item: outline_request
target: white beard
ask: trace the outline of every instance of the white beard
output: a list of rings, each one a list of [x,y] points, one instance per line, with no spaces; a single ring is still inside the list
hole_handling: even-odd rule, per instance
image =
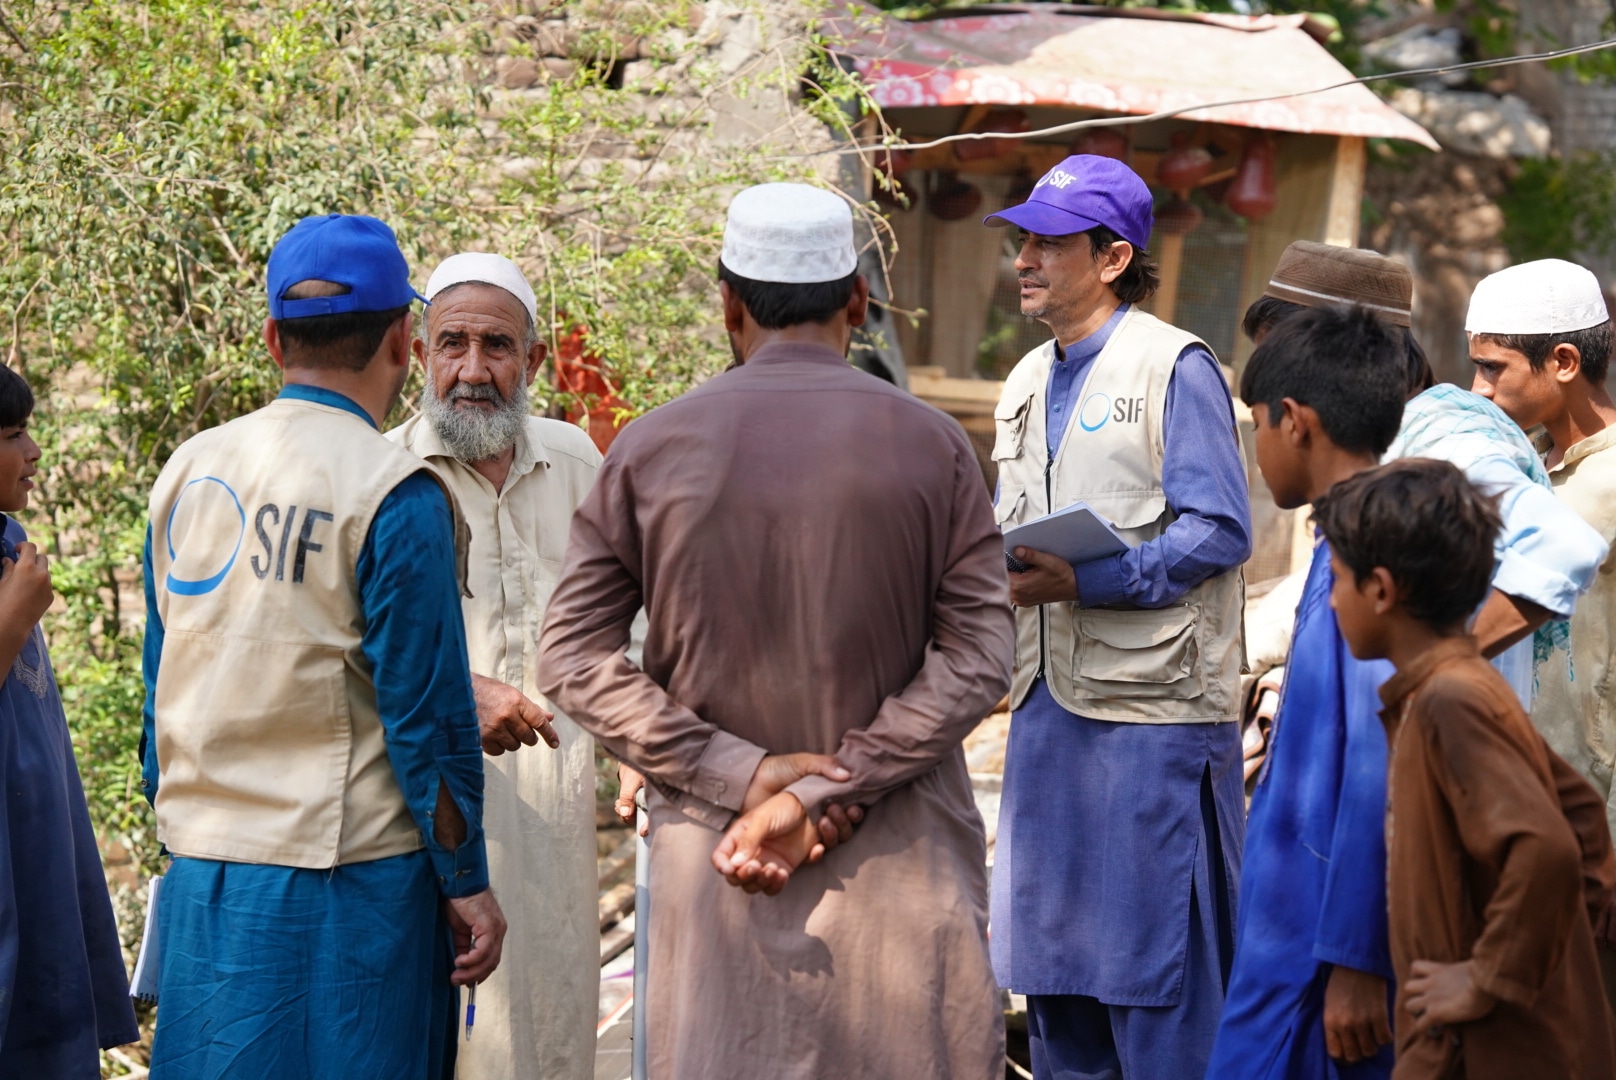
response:
[[[493,459],[512,446],[530,414],[530,400],[527,385],[519,382],[508,399],[502,398],[492,384],[471,385],[455,384],[444,398],[440,396],[429,379],[423,391],[423,412],[453,456],[464,464]],[[454,403],[463,400],[493,401],[497,406],[493,412],[460,407]]]

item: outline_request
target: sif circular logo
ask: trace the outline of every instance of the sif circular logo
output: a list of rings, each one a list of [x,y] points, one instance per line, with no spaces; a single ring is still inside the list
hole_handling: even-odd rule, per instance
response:
[[[165,545],[171,565],[164,584],[172,594],[184,596],[204,595],[217,588],[236,561],[245,532],[245,512],[236,494],[223,480],[205,475],[187,483],[171,508],[165,526]]]
[[[1111,414],[1112,398],[1103,392],[1094,392],[1084,399],[1078,413],[1079,424],[1084,431],[1093,432],[1104,426]]]

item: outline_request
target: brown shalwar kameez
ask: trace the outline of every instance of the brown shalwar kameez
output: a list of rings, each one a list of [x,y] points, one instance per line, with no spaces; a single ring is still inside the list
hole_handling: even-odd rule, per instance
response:
[[[741,1078],[984,1079],[1003,1075],[1003,1022],[986,946],[987,901],[983,826],[974,806],[960,741],[1009,688],[1013,633],[1001,543],[973,450],[956,422],[820,347],[771,344],[740,366],[626,427],[576,516],[565,565],[540,638],[539,686],[610,751],[652,778],[649,1069],[655,1080]],[[709,859],[764,753],[833,752],[854,775],[845,785],[814,777],[791,788],[813,813],[829,799],[869,806],[865,822],[819,865],[800,868],[779,896],[749,895],[723,882]],[[649,618],[642,673],[624,658],[631,619],[643,603]]]
[[[1596,957],[1590,912],[1604,922],[1616,873],[1602,802],[1592,788],[1551,752],[1527,719],[1508,683],[1480,656],[1472,637],[1447,639],[1386,682],[1381,691],[1389,743],[1388,891],[1391,947],[1399,987],[1396,1010],[1397,1080],[1443,1077],[1510,1080],[1532,1077],[1604,1080],[1616,1076],[1616,1043]],[[1487,1016],[1437,1035],[1415,1035],[1405,987],[1414,960],[1450,963],[1471,960],[1476,984],[1499,999]]]

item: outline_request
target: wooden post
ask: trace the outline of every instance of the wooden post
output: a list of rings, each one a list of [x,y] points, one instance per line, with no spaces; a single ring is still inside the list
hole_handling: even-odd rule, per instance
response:
[[[1352,248],[1357,245],[1366,167],[1366,142],[1364,138],[1343,136],[1338,139],[1330,190],[1324,243]]]
[[[1176,299],[1181,276],[1184,239],[1183,234],[1169,234],[1162,237],[1159,253],[1159,286],[1155,295],[1152,314],[1163,322],[1173,323],[1176,311]]]

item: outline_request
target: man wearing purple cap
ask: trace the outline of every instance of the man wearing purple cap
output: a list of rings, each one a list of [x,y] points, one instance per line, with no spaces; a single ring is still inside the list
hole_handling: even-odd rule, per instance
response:
[[[1229,969],[1244,812],[1238,720],[1242,648],[1243,564],[1251,549],[1248,491],[1229,390],[1213,354],[1201,340],[1138,309],[1157,289],[1158,274],[1145,249],[1153,222],[1151,192],[1132,170],[1112,159],[1074,155],[1043,176],[1027,202],[986,218],[986,224],[1020,227],[1021,312],[1048,325],[1056,339],[1026,355],[1010,375],[996,413],[997,519],[1003,530],[1082,502],[1113,525],[1130,546],[1126,553],[1077,564],[1020,547],[1010,577],[1018,624],[1013,706],[992,893],[992,955],[1000,984],[1028,996],[1032,1059],[1037,1077],[1199,1077],[1207,1065]]]
[[[506,924],[490,890],[482,826],[482,763],[460,603],[459,515],[445,486],[418,457],[382,438],[376,426],[396,401],[410,363],[412,287],[391,229],[373,218],[330,215],[304,219],[278,243],[269,260],[266,345],[285,374],[285,388],[271,405],[191,438],[176,450],[153,487],[146,551],[144,786],[172,861],[158,899],[154,930],[161,961],[151,1075],[163,1079],[384,1077],[434,1080],[453,1071],[452,985],[482,981],[498,963]]]

